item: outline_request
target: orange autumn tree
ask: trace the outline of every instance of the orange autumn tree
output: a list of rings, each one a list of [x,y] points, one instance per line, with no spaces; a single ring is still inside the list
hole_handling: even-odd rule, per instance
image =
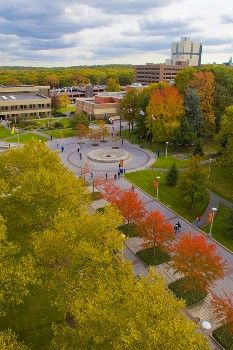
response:
[[[152,95],[148,106],[147,111],[146,124],[149,129],[157,141],[162,142],[169,141],[172,137],[179,126],[180,120],[184,113],[183,99],[176,88],[167,85],[167,86],[155,90]]]
[[[115,206],[126,220],[128,225],[130,224],[139,222],[143,217],[145,213],[145,208],[137,193],[131,190],[122,190],[111,182],[107,183],[104,190],[104,195],[105,199]]]
[[[155,210],[148,213],[143,220],[140,221],[138,225],[138,230],[140,234],[144,241],[143,246],[145,248],[149,248],[153,247],[155,252],[155,248],[158,247],[163,251],[166,251],[170,242],[175,239],[175,235],[173,227],[168,221],[163,214],[156,210]]]
[[[224,272],[225,264],[220,256],[216,252],[216,245],[208,242],[206,237],[203,235],[194,235],[190,233],[186,233],[181,236],[180,240],[174,243],[171,250],[173,255],[171,265],[175,272],[176,273],[182,273],[185,277],[185,288],[188,290],[193,289],[201,291],[206,291],[214,281],[224,276]]]
[[[219,320],[224,323],[231,332],[233,332],[233,293],[231,292],[230,294],[226,294],[225,292],[224,298],[221,298],[215,295],[213,298],[212,303],[213,306],[215,310],[215,312]]]
[[[199,71],[201,72],[194,72],[193,75],[193,79],[190,84],[194,89],[196,89],[198,96],[199,94],[201,105],[201,110],[203,114],[206,127],[209,128],[211,125],[213,128],[215,122],[214,105],[215,83],[215,77],[213,73],[211,72]]]

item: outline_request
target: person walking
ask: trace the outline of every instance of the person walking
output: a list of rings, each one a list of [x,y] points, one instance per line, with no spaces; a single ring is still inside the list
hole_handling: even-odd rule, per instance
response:
[[[181,229],[181,225],[179,221],[178,222],[177,224],[178,228],[179,233]]]
[[[121,141],[122,145],[124,144],[123,138]]]
[[[64,151],[64,146],[61,146],[61,150],[63,154]]]
[[[119,168],[118,173],[118,178],[120,178],[121,173]]]
[[[78,146],[77,150],[78,154],[80,152],[80,148]]]
[[[80,155],[80,160],[82,160],[82,153],[80,151],[79,157]]]
[[[175,224],[174,229],[175,233],[177,233],[178,228],[178,224]]]
[[[134,194],[135,190],[134,184],[131,188],[131,189]]]
[[[118,179],[117,178],[117,173],[114,173],[114,180]]]
[[[53,136],[51,134],[50,136],[51,142],[53,140]]]
[[[105,177],[107,181],[108,179],[108,173],[106,171]]]

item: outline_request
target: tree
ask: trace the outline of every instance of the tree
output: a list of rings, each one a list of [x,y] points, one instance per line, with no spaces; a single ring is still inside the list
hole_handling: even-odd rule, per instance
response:
[[[3,219],[0,215],[0,268],[1,272],[0,281],[0,315],[5,316],[9,308],[17,305],[23,302],[23,299],[29,294],[30,288],[38,283],[38,278],[34,263],[32,257],[26,256],[18,258],[20,249],[17,245],[7,240],[6,229]],[[0,339],[0,345],[1,343],[3,334],[1,332]]]
[[[71,118],[70,121],[70,125],[74,130],[78,124],[81,124],[86,126],[87,128],[89,125],[89,120],[87,115],[82,113],[78,114],[74,114]]]
[[[10,234],[13,232],[18,235],[27,233],[33,230],[39,231],[51,225],[55,214],[64,208],[79,212],[86,200],[86,197],[83,182],[79,180],[64,167],[57,155],[53,152],[44,144],[36,141],[32,141],[21,148],[12,149],[8,152],[2,152],[0,155],[0,188],[2,192],[0,199],[0,212],[6,220],[6,225]]]
[[[154,255],[155,253],[155,248],[158,247],[165,252],[169,244],[175,237],[175,235],[173,227],[160,212],[155,210],[150,212],[139,222],[138,227],[139,232],[144,241],[143,247],[148,248],[154,247]]]
[[[203,156],[204,153],[203,150],[200,138],[197,138],[195,144],[194,143],[193,155],[195,156],[199,156],[199,157]]]
[[[178,176],[178,171],[175,163],[173,163],[170,168],[166,175],[166,184],[169,186],[175,186],[177,184]]]
[[[141,97],[140,92],[136,89],[132,89],[127,92],[127,93],[121,101],[121,106],[120,104],[121,111],[121,115],[123,119],[128,121],[129,125],[129,136],[130,138],[131,126],[133,130],[133,126],[134,122],[140,118],[141,104]]]
[[[89,132],[89,138],[93,140],[96,143],[100,142],[101,138],[102,140],[103,135],[102,130],[99,128],[91,128]]]
[[[171,263],[171,267],[174,269],[175,273],[182,273],[186,277],[185,284],[187,290],[192,290],[207,291],[213,282],[220,278],[223,278],[225,265],[221,257],[216,253],[216,245],[208,242],[204,235],[199,234],[194,236],[192,233],[184,233],[179,240],[174,243],[171,249],[173,257]]]
[[[209,128],[213,129],[215,121],[214,116],[215,118],[214,111],[214,97],[215,81],[215,77],[213,73],[211,72],[203,71],[205,72],[199,71],[201,72],[194,72],[193,75],[193,79],[189,85],[195,89],[196,89],[197,93],[200,98],[201,106],[201,110],[203,114],[205,123],[205,127],[207,131]]]
[[[184,170],[180,176],[178,184],[179,190],[180,190],[185,201],[191,206],[197,201],[198,201],[204,198],[206,194],[206,169],[202,166],[200,162],[200,158],[196,157],[192,157],[192,158],[189,162],[188,166],[186,170]]]
[[[179,71],[175,77],[175,85],[181,95],[184,95],[187,88],[190,82],[193,78],[193,73],[197,71],[197,68],[195,67],[189,67]]]
[[[201,110],[200,99],[200,98],[194,89],[190,88],[188,88],[185,95],[184,99],[185,111],[185,115],[187,119],[188,122],[192,128],[197,134],[199,136],[201,135],[204,124],[203,119],[203,115]]]
[[[58,87],[59,83],[59,77],[55,74],[49,74],[51,75],[47,75],[46,78],[46,82],[50,87],[52,89]]]
[[[71,103],[68,95],[66,94],[64,95],[60,95],[59,98],[60,108],[65,108]]]
[[[229,294],[225,294],[223,298],[215,295],[214,296],[212,300],[212,304],[215,310],[215,312],[217,316],[222,323],[223,321],[232,333],[233,331],[233,294],[232,292]]]
[[[105,137],[110,135],[109,129],[108,128],[104,121],[105,120],[98,120],[97,123],[98,128],[100,132],[102,135],[102,142],[105,142]]]
[[[0,331],[0,348],[3,350],[29,350],[29,348],[21,342],[19,342],[17,338],[12,331],[8,329],[9,330],[4,331]]]
[[[105,196],[106,200],[109,200],[119,211],[127,221],[128,224],[135,223],[137,223],[143,216],[145,212],[145,210],[144,206],[142,202],[139,198],[137,193],[130,190],[123,191],[119,188],[116,186],[112,186],[108,184],[106,184],[105,189]]]
[[[196,134],[193,128],[188,121],[188,120],[185,115],[184,117],[182,117],[179,128],[178,128],[174,137],[174,142],[178,145],[184,146],[188,145],[192,145],[196,139]]]
[[[52,342],[51,350],[60,349],[76,349],[77,345],[84,350],[90,349],[95,350],[109,350],[109,348],[116,350],[131,350],[164,349],[209,350],[208,342],[202,334],[196,331],[195,325],[188,320],[180,311],[182,303],[176,300],[167,290],[162,280],[156,276],[155,272],[150,272],[148,276],[136,281],[129,267],[116,265],[103,268],[94,275],[84,274],[79,287],[75,291],[69,307],[73,320],[72,326],[59,324],[54,327],[54,338]]]
[[[183,100],[181,96],[175,87],[168,86],[161,89],[155,90],[150,100],[147,110],[147,115],[146,122],[147,126],[152,133],[155,139],[160,142],[170,141],[172,137],[179,126],[180,118],[184,115]]]
[[[51,108],[56,111],[56,110],[60,109],[60,99],[58,94],[55,94],[51,95]]]
[[[118,82],[115,78],[111,77],[109,78],[108,78],[106,87],[106,91],[112,92],[116,92],[121,91],[121,88]]]
[[[84,137],[84,138],[88,136],[90,132],[90,131],[89,127],[84,124],[80,123],[79,123],[76,125],[75,134],[80,140],[80,143],[83,137]]]

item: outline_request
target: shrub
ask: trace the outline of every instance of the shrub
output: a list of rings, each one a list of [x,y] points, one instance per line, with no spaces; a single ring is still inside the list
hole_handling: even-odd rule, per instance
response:
[[[176,166],[175,163],[173,163],[170,168],[166,176],[166,184],[169,186],[175,186],[177,184],[178,176],[178,171]]]

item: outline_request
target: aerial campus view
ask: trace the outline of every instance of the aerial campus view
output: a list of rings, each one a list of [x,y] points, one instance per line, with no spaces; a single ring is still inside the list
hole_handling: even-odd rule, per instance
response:
[[[119,0],[53,1],[0,1],[0,280],[0,350],[233,350],[233,50],[233,5],[231,0],[207,0],[202,3],[196,0]]]

